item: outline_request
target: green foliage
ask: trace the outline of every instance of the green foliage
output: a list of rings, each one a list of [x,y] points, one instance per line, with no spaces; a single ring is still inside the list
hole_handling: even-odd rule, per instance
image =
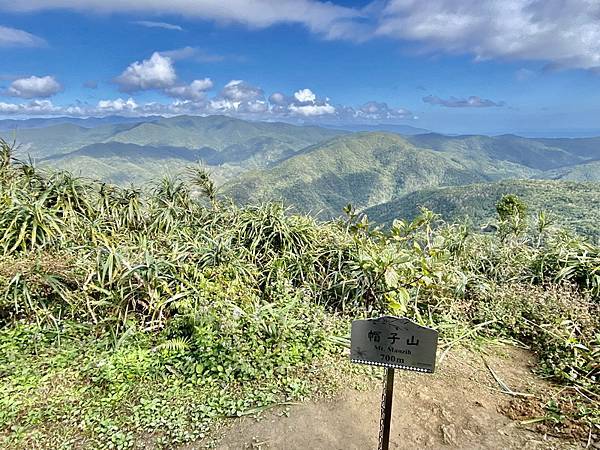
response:
[[[526,343],[539,355],[541,373],[586,395],[577,399],[584,411],[594,410],[599,393],[597,385],[599,345],[600,252],[597,246],[549,225],[543,216],[529,229],[512,239],[477,233],[465,225],[447,223],[425,208],[412,220],[395,220],[387,231],[373,226],[366,216],[347,206],[345,220],[321,222],[310,216],[293,214],[281,204],[269,203],[239,208],[214,196],[209,204],[194,196],[194,185],[175,177],[164,177],[147,190],[116,187],[59,173],[41,173],[29,164],[12,161],[0,170],[0,362],[0,446],[25,449],[40,441],[42,447],[126,448],[154,443],[171,446],[201,438],[219,418],[245,414],[275,403],[301,398],[318,388],[309,382],[330,360],[339,364],[339,336],[347,334],[349,319],[388,313],[404,315],[441,330],[443,339],[452,338],[457,329],[474,327],[491,337],[504,336]],[[523,210],[514,199],[506,202],[507,217]],[[209,188],[211,179],[201,170],[196,181]],[[597,415],[585,413],[576,419],[597,424]]]
[[[512,235],[519,236],[527,229],[527,207],[518,196],[511,194],[503,195],[496,205],[496,210],[498,215],[498,219],[500,227],[499,231],[502,236]]]
[[[350,201],[360,210],[422,188],[444,185],[456,185],[487,180],[486,171],[480,168],[470,167],[461,159],[452,158],[443,153],[416,147],[401,136],[388,133],[358,133],[339,137],[307,148],[289,158],[284,159],[259,171],[251,171],[244,173],[224,186],[223,191],[241,204],[252,204],[265,201],[281,200],[303,212],[311,212],[325,218],[337,217],[344,206]]]
[[[141,184],[152,181],[167,174],[171,175],[183,172],[188,165],[197,161],[202,161],[211,166],[216,179],[221,182],[248,168],[264,167],[272,161],[289,155],[305,147],[341,135],[342,131],[309,126],[300,127],[282,123],[270,123],[250,122],[223,116],[181,116],[146,120],[141,119],[130,123],[108,124],[92,127],[69,124],[58,124],[40,128],[21,128],[16,131],[0,132],[0,137],[16,139],[18,144],[44,167],[66,170],[125,186],[131,183]]]
[[[600,220],[600,183],[579,183],[559,181],[525,180],[509,180],[493,183],[474,184],[462,186],[424,189],[362,211],[372,220],[380,224],[391,225],[394,219],[398,217],[413,219],[420,213],[418,207],[422,206],[437,212],[448,222],[456,222],[467,221],[476,226],[494,223],[496,216],[496,204],[503,195],[516,195],[528,206],[531,213],[542,212],[546,215],[545,222],[551,221],[554,225],[574,230],[581,235],[594,239],[600,238],[600,230],[597,225]],[[537,220],[533,217],[528,217],[528,221]]]

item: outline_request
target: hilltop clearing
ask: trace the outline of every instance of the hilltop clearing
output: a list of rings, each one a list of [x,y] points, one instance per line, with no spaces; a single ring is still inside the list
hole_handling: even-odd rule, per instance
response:
[[[575,448],[572,442],[547,434],[542,421],[524,425],[520,419],[542,413],[539,407],[539,398],[557,390],[533,375],[534,359],[527,351],[508,346],[485,348],[484,353],[456,349],[448,353],[435,375],[425,376],[399,370],[396,374],[390,449],[437,449],[445,447],[464,449],[515,449],[542,450]],[[217,449],[225,450],[261,448],[270,449],[360,450],[377,447],[380,415],[381,381],[355,376],[356,388],[344,388],[332,396],[311,402],[276,408],[254,417],[246,417],[230,421],[219,433],[203,442],[185,445],[181,449],[199,448],[214,442]],[[495,375],[521,396],[503,393],[486,364],[493,370]]]

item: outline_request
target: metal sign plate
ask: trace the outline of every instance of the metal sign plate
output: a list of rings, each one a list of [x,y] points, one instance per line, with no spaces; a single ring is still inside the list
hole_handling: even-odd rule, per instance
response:
[[[438,332],[433,329],[421,326],[406,318],[384,316],[376,319],[358,320],[352,321],[351,338],[351,362],[430,373],[434,373],[438,338]]]

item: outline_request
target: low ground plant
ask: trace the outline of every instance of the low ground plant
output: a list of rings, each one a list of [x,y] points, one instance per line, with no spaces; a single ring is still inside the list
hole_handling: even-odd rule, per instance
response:
[[[500,234],[482,234],[460,224],[446,224],[427,209],[413,221],[398,220],[385,231],[348,207],[344,218],[326,223],[291,212],[276,202],[239,208],[220,196],[204,169],[193,169],[181,178],[160,180],[149,189],[125,189],[61,173],[41,173],[29,163],[13,160],[9,143],[0,142],[0,447],[97,448],[169,447],[202,438],[222,418],[254,413],[270,405],[301,399],[322,389],[320,373],[340,359],[351,319],[386,314],[404,315],[441,331],[442,339],[455,340],[457,330],[476,329],[479,335],[508,338],[527,346],[539,356],[538,373],[570,389],[559,402],[547,403],[545,418],[558,432],[568,422],[596,434],[600,425],[598,412],[600,261],[600,250],[583,238],[525,218],[526,207],[517,198],[499,199]]]

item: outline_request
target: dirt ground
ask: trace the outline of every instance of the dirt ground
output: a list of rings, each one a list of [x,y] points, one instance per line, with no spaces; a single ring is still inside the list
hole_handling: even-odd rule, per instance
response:
[[[514,402],[515,397],[504,393],[483,360],[482,354],[461,349],[449,352],[432,376],[403,371],[396,371],[390,449],[438,449],[442,448],[475,449],[559,449],[578,448],[571,443],[535,432],[508,418],[502,411],[514,417],[520,414]],[[270,410],[257,418],[248,417],[235,420],[220,433],[216,448],[224,450],[255,449],[316,449],[341,450],[377,448],[380,413],[381,384],[374,380],[366,390],[344,389],[335,399]],[[549,386],[532,374],[533,358],[527,351],[507,346],[486,350],[485,360],[498,377],[514,392],[538,394]],[[184,447],[189,450],[204,448],[205,442]]]

